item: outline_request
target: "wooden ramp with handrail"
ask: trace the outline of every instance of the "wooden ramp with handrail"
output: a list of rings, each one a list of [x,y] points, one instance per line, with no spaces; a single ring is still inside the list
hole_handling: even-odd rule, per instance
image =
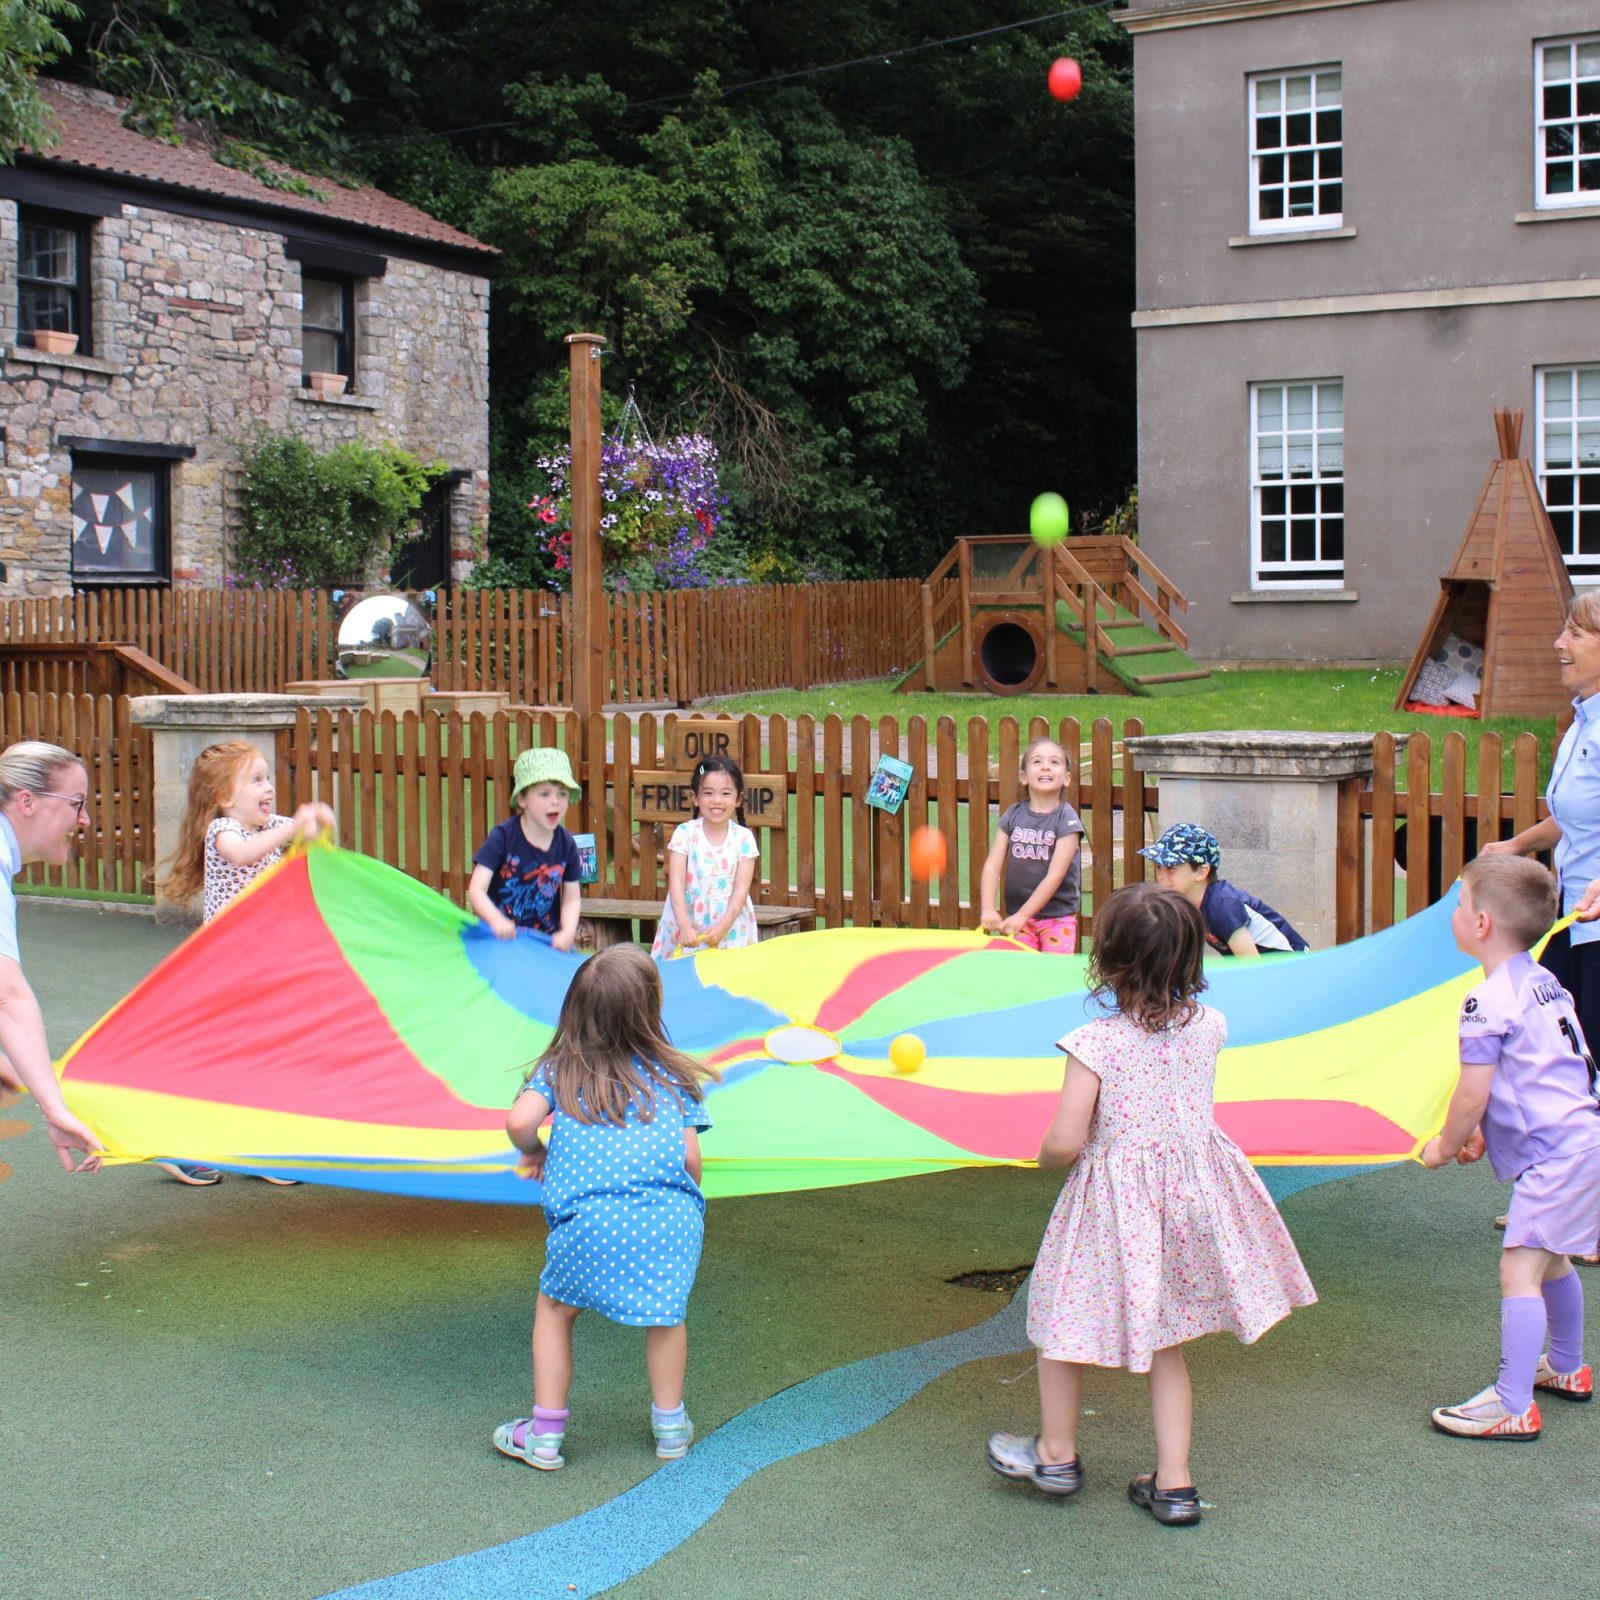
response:
[[[188,695],[201,693],[198,687],[172,672],[139,647],[126,643],[111,641],[54,641],[50,642],[7,642],[0,650],[0,695],[14,693],[93,695]]]
[[[896,684],[899,691],[975,692],[1005,695],[1192,692],[1211,676],[1187,655],[1188,636],[1174,613],[1187,610],[1187,599],[1143,552],[1123,535],[1076,536],[1048,549],[1018,536],[961,538],[921,588],[918,601],[922,659]]]

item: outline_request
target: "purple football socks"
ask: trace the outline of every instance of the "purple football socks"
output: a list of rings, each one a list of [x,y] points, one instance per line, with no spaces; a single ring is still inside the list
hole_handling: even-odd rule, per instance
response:
[[[1584,1293],[1578,1273],[1575,1269],[1559,1279],[1545,1281],[1542,1287],[1542,1297],[1547,1311],[1550,1365],[1556,1372],[1565,1374],[1575,1372],[1583,1365],[1582,1346],[1584,1319]]]
[[[1547,1324],[1546,1305],[1543,1296],[1518,1296],[1502,1298],[1502,1355],[1495,1389],[1503,1406],[1513,1415],[1521,1415],[1532,1404],[1534,1379],[1544,1344]]]

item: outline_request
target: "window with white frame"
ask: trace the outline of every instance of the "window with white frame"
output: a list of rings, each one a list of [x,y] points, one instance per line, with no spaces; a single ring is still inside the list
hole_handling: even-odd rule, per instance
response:
[[[1338,379],[1315,381],[1258,384],[1251,387],[1253,532],[1252,585],[1257,588],[1342,587],[1344,575],[1343,383]]]
[[[1575,579],[1600,580],[1600,365],[1541,369],[1537,374],[1537,469],[1542,496],[1570,575]]]
[[[1286,74],[1259,75],[1250,79],[1251,234],[1265,234],[1342,226],[1343,218],[1343,182],[1342,71],[1338,65]]]
[[[1536,157],[1537,205],[1541,208],[1600,205],[1600,35],[1536,44]]]

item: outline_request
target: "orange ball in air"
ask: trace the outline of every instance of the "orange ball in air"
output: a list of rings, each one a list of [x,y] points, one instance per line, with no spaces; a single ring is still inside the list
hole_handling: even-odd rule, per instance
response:
[[[918,880],[927,881],[944,870],[947,862],[947,845],[944,835],[937,829],[931,826],[924,826],[915,830],[909,841],[909,857],[911,872]]]

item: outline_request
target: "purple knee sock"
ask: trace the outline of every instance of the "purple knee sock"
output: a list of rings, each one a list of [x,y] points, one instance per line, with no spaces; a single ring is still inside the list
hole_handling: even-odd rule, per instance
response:
[[[535,1436],[546,1434],[563,1432],[570,1412],[565,1408],[544,1408],[536,1405],[534,1409],[532,1430]]]
[[[1545,1301],[1542,1296],[1503,1297],[1501,1304],[1502,1354],[1495,1390],[1507,1411],[1519,1416],[1532,1404],[1534,1380],[1540,1355],[1544,1346],[1547,1322]]]
[[[1542,1295],[1547,1310],[1549,1338],[1549,1357],[1551,1368],[1560,1373],[1573,1373],[1583,1366],[1582,1347],[1584,1316],[1584,1295],[1580,1278],[1575,1269],[1559,1279],[1544,1281]]]

